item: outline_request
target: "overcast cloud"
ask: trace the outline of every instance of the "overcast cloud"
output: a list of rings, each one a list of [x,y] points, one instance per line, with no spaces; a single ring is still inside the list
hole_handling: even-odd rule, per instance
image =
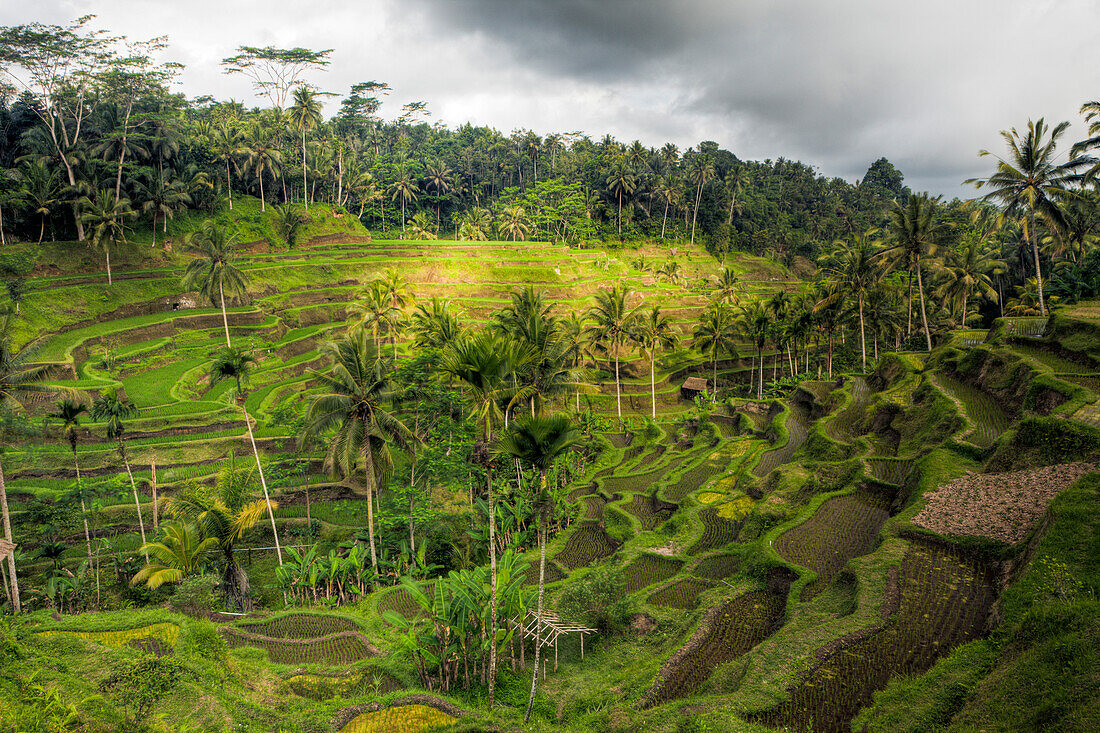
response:
[[[435,119],[453,127],[467,121],[501,129],[530,128],[541,134],[574,130],[657,146],[671,140],[682,148],[709,139],[749,160],[784,157],[815,165],[824,175],[858,179],[872,161],[884,155],[902,170],[911,188],[954,196],[972,193],[960,181],[990,171],[990,160],[976,158],[980,149],[1002,150],[998,130],[1025,125],[1028,117],[1075,121],[1066,143],[1084,135],[1077,111],[1082,102],[1100,97],[1100,54],[1091,31],[1100,26],[1100,3],[1092,0],[930,0],[919,3],[864,0],[317,0],[280,4],[250,0],[193,0],[183,3],[154,0],[43,0],[34,4],[0,0],[0,26],[37,21],[62,24],[84,13],[97,13],[99,25],[135,38],[169,35],[171,59],[187,64],[182,91],[254,102],[247,79],[222,76],[219,61],[241,44],[334,48],[331,68],[310,78],[319,87],[344,95],[351,83],[376,78],[395,88],[381,113],[395,118],[406,101],[426,100]]]

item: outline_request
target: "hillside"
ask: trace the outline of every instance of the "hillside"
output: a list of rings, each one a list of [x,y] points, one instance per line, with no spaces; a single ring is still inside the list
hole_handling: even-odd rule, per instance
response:
[[[521,723],[531,676],[518,634],[503,649],[496,707],[489,709],[477,669],[455,667],[453,684],[420,675],[408,627],[425,613],[395,577],[360,598],[349,580],[314,586],[295,607],[275,578],[274,535],[262,522],[240,545],[257,609],[243,618],[199,584],[126,591],[125,578],[140,568],[138,510],[104,422],[83,418],[78,432],[81,475],[98,490],[93,531],[102,543],[107,611],[80,613],[46,607],[51,567],[77,570],[87,552],[69,493],[76,477],[72,451],[55,423],[15,441],[2,459],[24,578],[40,610],[0,622],[0,731],[121,730],[144,708],[152,730],[328,731],[437,730],[685,731],[1095,730],[1100,724],[1100,564],[1100,411],[1100,309],[1086,302],[1043,319],[998,319],[990,331],[945,333],[932,353],[885,353],[863,374],[850,338],[833,379],[804,369],[799,382],[759,401],[745,396],[756,357],[744,339],[714,367],[729,398],[713,406],[680,398],[685,377],[711,377],[712,363],[688,344],[722,266],[701,247],[582,248],[541,242],[376,241],[323,206],[295,249],[256,243],[271,224],[243,198],[240,267],[249,279],[247,293],[228,310],[230,335],[258,358],[244,401],[233,400],[231,379],[209,386],[210,361],[225,339],[220,311],[179,287],[186,256],[137,243],[120,249],[112,287],[98,272],[99,261],[58,243],[42,251],[27,282],[17,333],[59,384],[95,396],[116,389],[140,408],[127,422],[127,449],[146,523],[164,500],[196,482],[212,485],[226,465],[253,460],[240,406],[253,415],[282,544],[343,554],[362,532],[369,498],[321,470],[322,447],[302,448],[294,440],[304,405],[317,390],[311,370],[328,368],[322,344],[340,335],[364,285],[391,267],[403,275],[415,304],[444,297],[470,326],[487,325],[525,285],[545,292],[558,315],[587,310],[597,289],[623,284],[671,317],[677,342],[656,361],[657,420],[651,423],[649,360],[635,349],[622,357],[624,427],[617,426],[613,366],[606,354],[591,354],[598,390],[575,399],[591,411],[582,446],[550,474],[556,513],[546,551],[548,604],[573,622],[601,630],[581,642],[574,631],[549,648],[530,725]],[[475,434],[461,416],[439,412],[434,440],[439,476],[425,497],[410,499],[405,457],[375,511],[396,577],[414,499],[433,508],[416,539],[426,545],[422,590],[445,569],[472,574],[485,565],[469,537],[483,530],[470,506],[476,471],[456,447]],[[800,288],[796,278],[768,259],[730,254],[743,305]],[[538,580],[533,531],[515,520],[516,562],[535,562],[516,590]],[[382,352],[410,365],[421,352],[406,331],[394,342],[382,333]],[[519,511],[525,499],[506,465],[500,501]],[[769,380],[792,364],[792,356],[770,346],[763,355]],[[655,274],[652,266],[672,260],[680,267],[675,281]],[[820,370],[825,345],[804,354]]]

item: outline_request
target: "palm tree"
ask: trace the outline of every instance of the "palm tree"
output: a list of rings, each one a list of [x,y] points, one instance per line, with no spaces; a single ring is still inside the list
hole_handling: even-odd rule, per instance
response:
[[[678,342],[677,336],[668,317],[662,314],[659,306],[655,305],[645,315],[638,318],[632,337],[649,356],[651,379],[651,417],[656,420],[655,379],[655,354],[658,349],[665,348],[673,348]]]
[[[905,205],[895,202],[888,219],[889,244],[875,254],[874,258],[891,256],[894,263],[903,263],[909,268],[910,278],[915,270],[920,301],[922,321],[928,352],[932,347],[926,309],[922,275],[923,265],[934,259],[942,226],[936,222],[936,210],[940,197],[931,198],[927,193],[909,195]]]
[[[135,481],[127,456],[124,439],[126,428],[122,420],[137,416],[138,408],[126,399],[120,397],[116,389],[108,387],[94,400],[91,412],[92,418],[97,421],[106,421],[106,437],[117,442],[118,452],[124,463],[131,485],[137,513],[142,541],[144,543],[146,539],[140,503]]]
[[[864,304],[868,294],[878,283],[882,275],[874,260],[881,244],[874,238],[879,231],[872,229],[861,235],[853,234],[847,242],[836,241],[837,250],[823,257],[821,263],[825,276],[839,286],[831,297],[856,297],[860,328],[860,339],[862,367],[866,372],[866,344],[865,335]]]
[[[516,205],[505,207],[501,215],[501,221],[499,225],[500,232],[503,236],[510,237],[512,241],[524,241],[530,229],[525,212],[522,206]]]
[[[265,477],[257,446],[251,426],[251,421],[246,406],[244,389],[243,385],[247,382],[256,363],[255,358],[245,350],[228,346],[219,350],[214,359],[209,370],[209,384],[213,386],[225,379],[234,379],[236,386],[237,400],[241,407],[264,496],[269,506],[269,515],[279,564],[282,565],[282,555],[277,528],[271,504]]]
[[[263,186],[264,175],[268,174],[277,179],[281,171],[282,154],[280,150],[272,146],[270,141],[271,135],[261,122],[256,122],[250,128],[246,137],[245,150],[246,170],[251,171],[258,181],[260,190],[261,211],[266,212],[266,199]]]
[[[50,365],[34,364],[37,348],[34,344],[17,352],[13,350],[10,332],[13,318],[9,315],[0,317],[0,408],[9,416],[24,409],[25,403],[46,394],[72,391],[40,383],[50,375]],[[2,463],[2,451],[0,451],[0,515],[3,525],[4,538],[14,543]],[[8,557],[8,563],[14,613],[20,613],[22,609],[16,569],[14,550]]]
[[[308,410],[305,432],[308,436],[319,436],[330,431],[335,432],[327,441],[326,467],[350,480],[361,467],[367,486],[368,529],[372,566],[377,575],[378,567],[374,534],[373,495],[392,473],[392,459],[388,448],[391,441],[404,448],[416,440],[411,431],[384,405],[389,399],[388,383],[381,358],[361,332],[325,346],[324,353],[334,361],[330,374],[310,369],[310,374],[319,382],[320,394],[315,397]]]
[[[757,399],[762,399],[762,395],[764,347],[771,332],[771,325],[772,319],[767,307],[762,301],[757,300],[740,308],[741,332],[748,337],[754,348],[759,370],[759,379],[757,383]]]
[[[165,522],[162,528],[163,536],[160,540],[143,544],[140,549],[147,556],[151,555],[156,560],[148,562],[130,581],[132,586],[143,582],[152,590],[167,582],[176,582],[201,571],[204,564],[204,553],[218,546],[218,539],[212,535],[201,539],[199,529],[193,523],[178,521]]]
[[[440,349],[460,338],[465,331],[458,314],[453,313],[450,308],[450,302],[433,296],[427,304],[423,303],[418,304],[412,316],[411,330],[414,336],[415,346]]]
[[[713,303],[701,315],[700,322],[695,326],[692,336],[692,345],[710,356],[712,363],[712,382],[715,399],[717,392],[716,362],[719,353],[736,354],[736,341],[737,331],[733,312],[725,304]]]
[[[976,291],[994,302],[998,302],[998,294],[990,276],[1002,273],[1007,269],[1007,264],[995,256],[988,243],[991,230],[984,230],[978,226],[973,226],[962,235],[959,247],[948,252],[941,270],[939,293],[948,304],[960,307],[960,325],[965,329],[968,312],[968,302],[972,292]]]
[[[417,189],[407,171],[402,170],[399,177],[390,187],[392,201],[400,201],[401,207],[402,231],[404,235],[406,218],[405,213],[407,204],[417,201]]]
[[[489,529],[490,570],[490,650],[489,703],[491,708],[494,700],[496,669],[497,575],[494,495],[492,480],[492,463],[488,451],[493,425],[501,416],[500,403],[505,394],[512,366],[492,331],[482,330],[475,335],[461,338],[450,343],[442,356],[440,367],[443,372],[458,379],[466,386],[474,417],[482,429],[481,444],[475,447],[475,456],[479,456],[486,470]]]
[[[73,458],[76,476],[77,488],[80,498],[82,516],[89,564],[92,564],[92,555],[86,503],[81,486],[80,466],[77,453],[79,420],[82,414],[87,414],[88,410],[84,402],[66,398],[56,403],[57,411],[50,414],[49,418],[61,421],[63,435],[70,445]]]
[[[733,305],[737,304],[739,279],[735,271],[726,265],[717,279],[717,292],[715,296],[717,301]]]
[[[244,136],[232,121],[227,120],[215,127],[210,135],[208,140],[214,159],[225,165],[229,210],[233,210],[231,167],[239,173],[240,169],[238,161],[247,154],[246,150],[243,146]]]
[[[439,199],[447,193],[451,187],[450,178],[452,171],[441,162],[428,166],[425,178],[424,183],[426,189],[430,188],[434,190],[437,200],[436,211],[437,215],[436,220],[436,227],[438,230],[439,224],[440,208]]]
[[[608,290],[598,290],[594,295],[594,303],[587,313],[594,322],[586,331],[595,342],[603,345],[603,350],[614,358],[615,370],[617,416],[622,429],[620,373],[620,351],[625,341],[629,338],[636,321],[638,306],[630,309],[627,305],[633,291],[617,284]]]
[[[359,293],[357,301],[348,306],[348,315],[356,319],[354,329],[365,330],[369,327],[373,334],[375,355],[381,356],[380,338],[383,329],[393,321],[400,312],[393,304],[386,285],[378,280],[373,280]]]
[[[1026,213],[1028,224],[1025,234],[1033,255],[1040,313],[1045,318],[1046,310],[1043,292],[1043,282],[1035,224],[1036,214],[1053,222],[1062,221],[1062,215],[1055,203],[1054,198],[1068,194],[1067,186],[1079,177],[1076,170],[1087,162],[1085,158],[1076,158],[1063,163],[1056,162],[1057,141],[1069,126],[1068,122],[1061,122],[1049,131],[1043,119],[1036,121],[1029,120],[1026,132],[1022,135],[1015,128],[1000,132],[1010,150],[1007,158],[995,157],[998,161],[995,172],[988,178],[967,180],[978,188],[989,187],[989,191],[982,200],[999,202],[1005,206],[1006,214]],[[992,155],[988,150],[981,150],[979,156]]]
[[[175,517],[195,522],[203,537],[215,540],[224,555],[223,582],[228,596],[234,599],[244,611],[252,610],[248,577],[234,555],[236,545],[260,520],[264,513],[277,509],[277,503],[262,499],[251,501],[251,487],[247,475],[237,470],[231,463],[220,474],[215,486],[192,485],[185,488],[179,495],[165,498],[166,509]]]
[[[668,213],[670,206],[677,205],[680,197],[680,188],[670,176],[662,176],[657,182],[654,189],[653,194],[657,200],[664,203],[664,209],[662,218],[661,239],[664,240]]]
[[[164,233],[167,231],[167,221],[173,217],[176,210],[192,202],[192,198],[181,180],[169,180],[162,172],[154,172],[152,175],[136,181],[135,186],[142,201],[140,207],[143,212],[152,213],[152,221],[153,247],[157,246],[156,230],[158,222],[163,222]]]
[[[397,330],[398,318],[403,314],[403,310],[409,303],[411,299],[406,279],[395,268],[391,267],[375,278],[381,289],[390,300],[391,308],[391,319],[390,324],[394,332],[393,343],[394,359],[397,360]]]
[[[186,266],[181,282],[183,287],[190,290],[197,290],[213,304],[221,307],[227,348],[231,346],[225,302],[226,290],[232,295],[244,296],[248,277],[232,263],[235,257],[236,236],[227,236],[226,230],[220,227],[213,220],[206,220],[200,229],[189,234],[186,239],[187,247],[198,256]]]
[[[618,234],[621,238],[621,220],[622,200],[624,195],[629,196],[633,194],[637,186],[635,176],[621,158],[616,160],[614,167],[606,182],[611,193],[617,197],[618,205],[617,225],[618,229]]]
[[[548,470],[556,460],[581,441],[581,434],[566,416],[524,418],[513,423],[510,429],[501,436],[497,446],[497,452],[506,454],[539,472],[539,484],[534,503],[538,516],[538,528],[540,552],[540,562],[537,609],[536,616],[540,621],[542,617],[545,582],[546,515],[552,506],[547,493],[546,479]],[[530,694],[525,716],[525,725],[529,720],[535,695],[541,649],[541,639],[536,635],[534,664]]]
[[[113,284],[110,260],[111,250],[116,239],[125,240],[125,230],[124,219],[136,219],[137,213],[132,209],[131,200],[125,197],[116,198],[109,189],[101,189],[93,196],[82,196],[79,201],[81,222],[92,227],[92,247],[102,248],[105,254],[108,285]]]
[[[691,241],[693,245],[698,210],[701,199],[701,193],[704,185],[714,178],[716,174],[715,167],[708,153],[700,153],[691,158],[689,178],[697,189],[692,220]]]
[[[308,215],[308,193],[306,163],[306,133],[320,126],[323,121],[320,105],[317,101],[316,94],[308,86],[303,84],[294,91],[292,106],[287,110],[290,123],[301,132],[301,144],[303,187],[303,209]]]

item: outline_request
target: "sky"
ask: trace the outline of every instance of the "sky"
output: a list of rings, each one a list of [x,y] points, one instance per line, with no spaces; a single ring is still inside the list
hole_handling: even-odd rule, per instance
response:
[[[1100,48],[1090,31],[1100,26],[1098,0],[925,0],[916,4],[877,0],[299,0],[38,0],[34,3],[0,0],[0,27],[33,22],[64,24],[84,14],[96,14],[94,24],[137,40],[168,35],[166,58],[187,65],[178,86],[188,96],[206,95],[258,104],[247,78],[223,75],[220,61],[241,45],[333,49],[330,68],[307,77],[314,86],[343,96],[354,82],[379,79],[394,88],[380,112],[387,120],[397,117],[406,101],[426,100],[433,120],[454,127],[466,122],[494,127],[507,134],[520,127],[541,134],[575,131],[658,147],[671,140],[682,149],[710,139],[744,159],[792,158],[814,166],[823,175],[857,181],[873,161],[885,155],[903,174],[911,189],[966,198],[975,193],[963,180],[992,172],[994,160],[977,156],[983,148],[999,155],[1006,147],[998,131],[1025,127],[1029,118],[1073,122],[1060,149],[1085,136],[1079,105],[1100,97]],[[338,108],[338,95],[329,102],[329,114]]]

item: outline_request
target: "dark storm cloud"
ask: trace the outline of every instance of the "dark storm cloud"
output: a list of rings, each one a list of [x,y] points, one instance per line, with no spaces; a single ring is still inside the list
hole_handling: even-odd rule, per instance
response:
[[[345,92],[352,82],[381,78],[395,88],[381,113],[394,118],[405,101],[426,100],[440,122],[453,126],[469,121],[502,129],[529,128],[541,133],[574,130],[657,146],[671,140],[682,148],[709,139],[747,159],[790,157],[817,166],[824,175],[859,178],[871,162],[884,154],[902,170],[910,187],[954,195],[970,195],[960,181],[989,172],[990,160],[977,158],[977,150],[1002,148],[998,130],[1024,125],[1029,117],[1076,120],[1079,104],[1100,95],[1100,49],[1083,30],[1100,25],[1100,4],[1094,0],[925,0],[919,4],[876,0],[364,0],[315,0],[278,4],[263,0],[192,0],[186,7],[163,0],[42,0],[34,5],[0,2],[0,25],[39,20],[60,23],[85,13],[99,13],[98,24],[137,39],[169,34],[172,57],[188,63],[181,82],[185,92],[254,101],[247,80],[222,75],[218,62],[240,44],[335,48],[330,69],[310,80],[330,91]],[[1079,124],[1065,138],[1077,139]]]
[[[747,157],[794,157],[820,166],[826,174],[856,178],[881,154],[899,163],[915,185],[959,194],[958,182],[982,169],[976,150],[996,144],[996,130],[1025,122],[1028,116],[1070,118],[1081,101],[1095,95],[1097,50],[1065,38],[1068,26],[1093,27],[1098,18],[1097,3],[940,0],[915,4],[862,0],[760,0],[659,2],[654,0],[415,0],[434,29],[476,31],[507,61],[547,79],[569,78],[618,90],[629,99],[632,87],[648,82],[658,91],[640,111],[653,119],[672,117],[660,126],[682,141],[687,132],[705,128],[703,135]]]

